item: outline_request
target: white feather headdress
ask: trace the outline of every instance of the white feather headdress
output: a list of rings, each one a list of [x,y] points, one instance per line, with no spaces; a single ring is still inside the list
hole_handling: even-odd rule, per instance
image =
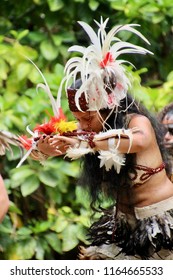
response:
[[[148,40],[138,31],[134,27],[140,26],[137,24],[133,24],[119,25],[114,27],[106,34],[106,29],[108,18],[104,21],[101,17],[101,23],[95,22],[99,28],[97,34],[87,23],[79,21],[78,23],[83,27],[90,39],[91,43],[88,47],[84,47],[77,45],[75,45],[69,48],[69,52],[77,52],[81,54],[81,56],[72,57],[67,62],[65,68],[65,75],[58,92],[58,99],[59,101],[63,85],[65,82],[65,89],[69,88],[69,83],[74,82],[80,77],[82,84],[75,94],[75,104],[79,111],[82,111],[80,104],[79,99],[83,93],[88,104],[88,110],[90,111],[99,110],[105,108],[109,108],[111,109],[118,105],[121,99],[125,98],[127,91],[131,84],[130,81],[125,72],[125,68],[123,67],[123,63],[128,63],[133,66],[130,62],[123,60],[116,60],[120,55],[129,53],[138,54],[153,53],[146,49],[136,45],[121,40],[114,35],[121,31],[128,31],[133,33],[142,39],[148,44],[149,44]]]

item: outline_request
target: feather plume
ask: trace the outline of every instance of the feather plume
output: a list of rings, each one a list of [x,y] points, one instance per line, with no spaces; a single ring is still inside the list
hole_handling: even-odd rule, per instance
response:
[[[65,158],[66,157],[71,158],[71,160],[74,160],[78,159],[83,156],[89,153],[93,153],[93,149],[92,149],[89,147],[85,148],[87,147],[69,147],[66,152]]]
[[[34,66],[37,70],[41,76],[44,82],[44,85],[43,83],[39,83],[36,87],[37,92],[38,91],[40,87],[41,88],[46,92],[50,100],[52,108],[54,115],[58,117],[59,115],[59,113],[60,103],[57,104],[56,100],[55,102],[55,99],[52,94],[48,84],[42,72],[41,71],[33,61],[29,58],[25,56]]]
[[[115,150],[105,151],[101,150],[98,157],[100,160],[100,168],[104,166],[105,166],[106,171],[109,171],[113,166],[117,173],[121,172],[120,171],[123,164],[124,166],[125,162],[125,155],[118,152],[118,150],[114,149]]]
[[[123,68],[123,63],[128,63],[132,65],[130,62],[123,60],[116,60],[120,55],[128,53],[139,54],[151,54],[153,53],[144,48],[130,43],[122,41],[115,35],[121,31],[127,31],[132,33],[141,38],[145,43],[149,44],[149,42],[138,30],[134,29],[140,25],[136,24],[126,24],[113,27],[107,34],[106,31],[108,20],[108,17],[104,22],[101,17],[101,22],[94,21],[98,27],[98,32],[96,33],[91,26],[84,22],[80,21],[78,22],[84,30],[92,43],[88,47],[84,47],[76,45],[69,48],[69,52],[76,52],[80,53],[80,57],[77,56],[69,59],[65,67],[65,76],[58,92],[57,100],[59,100],[61,94],[62,86],[65,82],[65,90],[68,87],[71,80],[75,81],[79,75],[82,81],[82,86],[77,91],[75,97],[76,106],[81,111],[79,99],[83,92],[89,105],[89,111],[95,110],[99,110],[103,108],[109,108],[111,109],[119,105],[120,100],[126,96],[127,91],[131,84],[124,67]],[[106,92],[106,87],[111,84],[110,81],[113,76],[117,82],[115,87],[110,88],[111,96]]]
[[[65,157],[68,157],[72,159],[70,160],[74,160],[78,159],[83,156],[89,153],[94,153],[94,150],[90,147],[86,141],[82,141],[81,140],[80,145],[75,145],[74,147],[70,147],[67,149]],[[79,138],[80,140],[80,137]]]
[[[19,138],[17,136],[10,132],[2,130],[0,130],[0,156],[5,155],[7,149],[8,150],[12,153],[13,153],[11,146],[12,145],[19,147],[22,152],[22,148]]]

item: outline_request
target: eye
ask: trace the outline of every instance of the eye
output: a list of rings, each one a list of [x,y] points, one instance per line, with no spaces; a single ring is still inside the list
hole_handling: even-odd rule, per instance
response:
[[[173,128],[168,128],[169,133],[172,135],[173,135]]]
[[[88,117],[83,118],[84,121],[88,121],[92,118]]]

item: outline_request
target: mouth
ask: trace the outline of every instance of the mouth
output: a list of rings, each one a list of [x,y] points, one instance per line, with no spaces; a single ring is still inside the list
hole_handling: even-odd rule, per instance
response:
[[[167,148],[173,148],[173,142],[169,143],[168,142],[164,142],[164,146]]]

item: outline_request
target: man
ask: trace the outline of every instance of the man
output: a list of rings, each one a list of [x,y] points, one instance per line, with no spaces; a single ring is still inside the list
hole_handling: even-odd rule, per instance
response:
[[[164,141],[164,145],[168,153],[168,158],[169,156],[170,163],[172,167],[171,176],[171,181],[173,181],[173,102],[164,107],[160,113],[159,112],[158,118],[161,124],[163,124]]]

